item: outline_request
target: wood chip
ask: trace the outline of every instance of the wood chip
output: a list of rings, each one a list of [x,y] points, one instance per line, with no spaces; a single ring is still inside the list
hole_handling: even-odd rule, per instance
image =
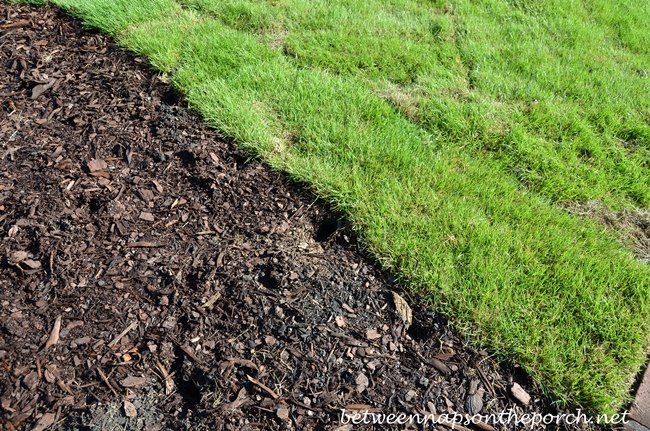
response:
[[[106,173],[108,172],[100,171],[93,171],[88,174],[94,177],[99,177],[107,179],[110,179],[110,174]]]
[[[511,392],[514,398],[515,398],[522,403],[522,404],[527,405],[530,403],[531,399],[530,395],[517,383],[515,382],[510,389]]]
[[[41,263],[38,261],[36,261],[31,259],[27,259],[21,262],[23,264],[29,268],[32,269],[38,269],[41,267]]]
[[[46,368],[44,372],[44,376],[45,380],[49,383],[54,383],[56,380],[55,376],[50,370]]]
[[[110,348],[114,346],[130,331],[138,326],[138,322],[134,320],[127,328],[108,344],[109,349]]]
[[[346,325],[346,324],[345,320],[343,316],[336,316],[335,319],[335,321],[338,327],[345,327]]]
[[[369,384],[369,381],[366,375],[362,373],[360,373],[357,377],[355,381],[356,385],[356,392],[361,393],[366,390]]]
[[[162,247],[166,244],[157,243],[159,242],[144,241],[141,241],[139,242],[132,242],[127,244],[127,247]]]
[[[279,397],[274,391],[263,384],[254,378],[248,375],[247,376],[248,380],[250,381],[259,387],[267,393],[274,399],[278,399]]]
[[[134,404],[127,400],[124,401],[124,406],[123,406],[125,414],[128,417],[137,417],[138,413],[136,408]]]
[[[140,219],[147,221],[152,222],[155,220],[153,214],[148,212],[141,212],[139,216]]]
[[[102,370],[102,369],[98,367],[96,369],[99,374],[101,378],[104,382],[106,384],[116,397],[118,397],[118,395],[117,393]]]
[[[92,172],[105,171],[108,167],[104,159],[91,159],[87,164],[88,171],[89,170],[92,174]]]
[[[74,396],[75,394],[70,388],[62,379],[59,378],[58,377],[56,381],[57,387],[58,385],[60,389]]]
[[[169,374],[163,365],[157,360],[156,361],[156,365],[161,374],[161,376],[164,382],[165,386],[165,393],[166,395],[170,395],[173,391],[174,387],[174,381],[173,383],[172,377],[173,373]]]
[[[138,192],[139,196],[145,201],[151,201],[154,199],[154,195],[152,191],[148,189],[139,189]]]
[[[2,25],[0,28],[4,29],[8,29],[22,27],[27,26],[31,24],[30,21],[26,20],[22,20]]]
[[[230,357],[226,357],[225,359],[230,362],[250,368],[259,371],[259,369],[257,365],[253,362],[249,360],[245,359],[236,358]]]
[[[408,303],[398,294],[396,292],[392,292],[394,301],[396,308],[397,313],[405,324],[407,330],[412,323],[412,310]]]
[[[470,387],[468,393],[465,404],[465,408],[466,412],[470,415],[474,415],[478,413],[482,410],[483,406],[483,402],[482,398],[483,392],[482,390],[478,390],[478,386],[479,380],[474,378],[470,383]]]
[[[67,159],[60,162],[55,165],[55,169],[63,171],[70,170],[72,169],[73,165],[72,161],[71,159]]]
[[[357,410],[362,411],[366,410],[370,411],[373,410],[373,406],[366,404],[348,404],[350,405],[346,405],[345,409],[348,410]]]
[[[375,340],[380,338],[383,336],[375,329],[368,329],[366,332],[366,338],[369,340]]]
[[[32,391],[35,389],[39,382],[39,377],[37,372],[33,371],[23,378],[23,384],[28,391]]]
[[[288,407],[284,405],[280,405],[276,411],[276,414],[278,418],[286,422],[289,418],[289,411]]]
[[[227,414],[231,414],[242,405],[249,399],[246,392],[245,388],[240,389],[236,398],[232,403],[225,404],[220,408],[223,412]]]
[[[46,413],[40,418],[36,424],[32,429],[32,431],[43,431],[48,428],[48,427],[54,423],[56,416],[54,413]]]
[[[210,307],[221,297],[221,293],[219,292],[218,292],[214,294],[200,307],[204,308],[208,308]]]
[[[48,348],[57,344],[59,340],[60,329],[61,327],[61,322],[62,316],[58,316],[55,321],[54,324],[52,331],[45,345],[45,350],[49,349]]]
[[[191,346],[183,345],[178,344],[180,345],[178,346],[193,360],[197,363],[199,364],[203,364],[204,362],[203,360],[196,356]]]

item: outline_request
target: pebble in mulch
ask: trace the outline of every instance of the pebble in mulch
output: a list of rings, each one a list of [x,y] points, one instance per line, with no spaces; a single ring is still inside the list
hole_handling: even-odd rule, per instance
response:
[[[411,310],[414,301],[363,255],[345,225],[307,193],[243,154],[185,109],[181,98],[150,70],[143,59],[131,57],[102,35],[83,32],[79,24],[47,6],[39,9],[2,5],[0,43],[0,142],[0,410],[7,429],[190,429],[353,429],[341,412],[432,414],[522,412],[557,413],[516,367],[500,367],[484,352],[474,350],[448,329],[442,318],[417,307]],[[533,397],[526,405],[512,396],[513,383],[522,402],[529,393]],[[510,425],[496,425],[496,429],[515,429]]]

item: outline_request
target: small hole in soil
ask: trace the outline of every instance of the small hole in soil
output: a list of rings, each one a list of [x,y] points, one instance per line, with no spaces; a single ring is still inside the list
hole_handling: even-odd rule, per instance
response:
[[[259,276],[259,282],[265,287],[270,290],[275,290],[279,288],[280,284],[275,273],[271,268],[267,268],[263,275]]]
[[[183,164],[185,168],[192,167],[196,164],[196,158],[193,153],[189,152],[191,151],[184,150],[177,153],[176,156],[180,159]]]
[[[167,87],[167,88],[161,98],[162,102],[168,105],[175,105],[179,103],[181,99],[181,95],[180,92],[173,87]]]
[[[113,146],[112,151],[113,155],[116,157],[123,157],[123,148],[121,145],[117,144]]]
[[[445,319],[440,315],[430,312],[425,309],[418,307],[413,307],[413,320],[412,325],[408,328],[407,332],[411,338],[412,338],[416,341],[421,341],[425,342],[434,338],[439,332],[439,327],[447,325]]]
[[[103,202],[98,198],[94,198],[90,200],[89,205],[90,212],[94,214],[95,213],[99,212],[102,208],[103,206]]]
[[[338,217],[333,215],[324,219],[320,224],[316,232],[316,236],[315,238],[317,242],[322,242],[326,241],[339,229],[343,226],[343,221]]]

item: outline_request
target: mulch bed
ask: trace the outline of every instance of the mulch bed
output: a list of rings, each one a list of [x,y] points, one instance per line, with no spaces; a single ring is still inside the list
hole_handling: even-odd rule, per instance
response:
[[[182,98],[140,59],[118,48],[105,36],[84,31],[78,23],[54,9],[0,5],[0,13],[0,141],[0,413],[6,429],[118,429],[153,431],[163,429],[353,429],[340,421],[342,409],[383,413],[440,413],[477,411],[484,415],[504,411],[558,413],[517,366],[496,364],[486,352],[475,350],[448,328],[443,318],[413,305],[415,301],[363,254],[346,224],[305,190],[247,156],[185,108]],[[514,382],[533,397],[526,406],[511,395]],[[410,326],[408,312],[402,298],[413,306]]]

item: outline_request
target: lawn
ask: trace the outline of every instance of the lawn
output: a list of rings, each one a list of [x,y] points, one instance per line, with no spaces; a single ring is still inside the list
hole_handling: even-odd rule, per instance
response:
[[[385,266],[426,299],[428,306],[447,315],[469,340],[523,366],[550,396],[594,411],[614,413],[629,399],[629,388],[646,361],[650,339],[650,269],[634,255],[629,240],[595,221],[563,210],[569,204],[597,201],[610,211],[648,209],[650,195],[650,1],[497,0],[53,0],[89,25],[115,35],[121,44],[145,56],[186,95],[191,105],[210,123],[275,168],[304,183],[346,215],[368,249]]]

